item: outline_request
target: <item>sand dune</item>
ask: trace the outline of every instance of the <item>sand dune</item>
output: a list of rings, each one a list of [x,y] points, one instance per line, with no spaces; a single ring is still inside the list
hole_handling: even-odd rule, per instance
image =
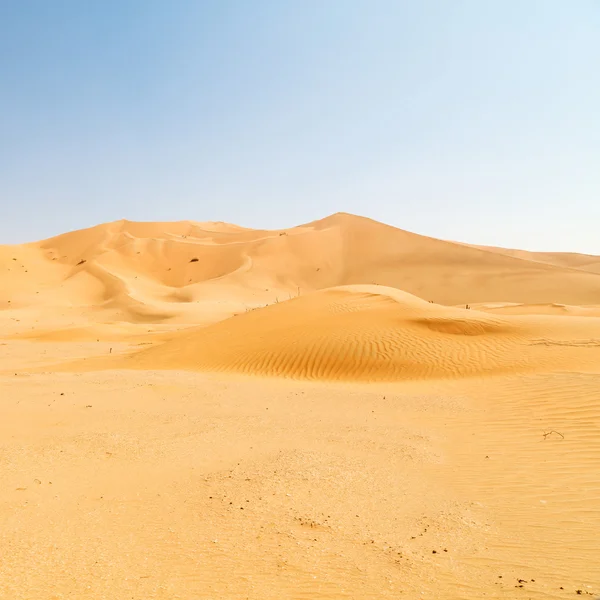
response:
[[[501,248],[499,247],[477,245],[472,247],[508,256],[530,261],[543,263],[563,268],[575,269],[595,273],[600,273],[600,256],[566,252],[534,252],[522,250]]]
[[[127,357],[122,366],[149,369],[190,369],[329,380],[395,380],[458,377],[543,370],[555,365],[577,364],[579,368],[600,363],[600,319],[571,319],[565,329],[563,320],[552,318],[498,318],[482,312],[435,305],[395,289],[378,286],[350,286],[326,290],[250,312],[207,327],[178,333],[169,341]],[[589,345],[587,354],[582,356],[580,348]]]
[[[255,307],[263,306],[316,290],[355,284],[376,284],[397,288],[439,304],[454,305],[490,302],[585,305],[600,303],[600,274],[594,272],[598,257],[553,254],[552,262],[523,252],[482,249],[417,235],[361,217],[341,213],[319,221],[279,231],[252,230],[222,223],[143,223],[119,221],[61,235],[38,243],[0,247],[0,311],[21,310],[76,314],[81,307],[87,309],[87,318],[100,323],[110,322],[195,324],[213,322]],[[75,318],[69,325],[80,325]]]

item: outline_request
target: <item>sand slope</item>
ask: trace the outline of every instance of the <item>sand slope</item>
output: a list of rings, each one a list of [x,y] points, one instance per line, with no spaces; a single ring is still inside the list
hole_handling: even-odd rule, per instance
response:
[[[149,369],[190,369],[329,380],[390,380],[455,377],[539,370],[557,363],[565,367],[570,361],[582,368],[590,364],[600,364],[600,319],[573,318],[568,321],[550,317],[497,317],[481,312],[432,304],[399,290],[377,286],[348,286],[321,291],[234,317],[207,327],[177,333],[171,340],[125,358],[121,366]],[[582,356],[581,346],[587,346],[588,352]]]
[[[591,255],[567,252],[535,252],[516,249],[509,249],[491,246],[473,245],[472,247],[508,256],[530,261],[543,263],[563,268],[575,269],[595,273],[600,273],[600,257],[595,255]]]
[[[477,310],[500,315],[543,315],[566,316],[600,317],[600,305],[576,306],[555,303],[549,304],[532,304],[506,303],[501,302],[497,303],[476,303],[469,306]]]
[[[309,224],[278,231],[252,230],[222,223],[143,223],[119,221],[65,234],[38,243],[0,247],[0,311],[42,311],[47,324],[53,315],[58,326],[85,326],[86,321],[189,324],[214,322],[245,310],[285,300],[304,292],[352,284],[375,284],[395,287],[440,304],[453,305],[483,302],[506,302],[532,304],[557,303],[581,305],[600,304],[600,274],[594,272],[594,258],[571,255],[546,262],[526,254],[477,248],[417,235],[364,218],[346,214],[338,214]]]

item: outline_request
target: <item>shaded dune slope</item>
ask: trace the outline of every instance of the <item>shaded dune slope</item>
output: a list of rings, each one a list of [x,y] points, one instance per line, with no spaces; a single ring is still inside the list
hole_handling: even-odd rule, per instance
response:
[[[600,319],[574,319],[567,330],[560,330],[564,319],[549,317],[533,318],[502,318],[476,311],[435,305],[395,289],[376,286],[349,286],[321,291],[239,316],[202,328],[179,332],[167,342],[118,359],[124,368],[224,371],[267,376],[280,376],[304,379],[386,381],[407,379],[448,378],[533,370],[555,364],[569,364],[569,344],[578,344],[579,354],[573,356],[579,366],[584,368],[586,361],[598,363],[600,359]],[[581,344],[591,343],[587,357],[581,358]]]

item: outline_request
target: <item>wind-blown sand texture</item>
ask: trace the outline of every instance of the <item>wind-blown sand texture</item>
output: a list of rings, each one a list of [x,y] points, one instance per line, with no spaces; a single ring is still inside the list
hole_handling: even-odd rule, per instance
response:
[[[476,247],[424,237],[352,215],[342,214],[282,231],[257,231],[221,223],[112,223],[30,244],[0,248],[0,599],[248,599],[510,598],[553,599],[600,595],[600,256]]]

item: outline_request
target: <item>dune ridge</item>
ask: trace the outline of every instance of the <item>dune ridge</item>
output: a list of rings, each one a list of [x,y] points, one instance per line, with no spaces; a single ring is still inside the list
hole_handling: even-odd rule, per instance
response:
[[[578,270],[596,273],[600,273],[600,257],[592,255],[568,252],[537,252],[514,249],[510,249],[492,246],[476,245],[471,245],[472,247],[512,257],[530,261],[543,263],[558,267]]]
[[[82,307],[95,322],[166,323],[184,324],[209,323],[252,308],[286,300],[299,294],[343,285],[372,284],[394,287],[439,304],[452,305],[492,302],[531,304],[561,303],[575,306],[600,304],[600,275],[594,265],[600,258],[557,253],[546,261],[530,253],[474,247],[415,234],[362,217],[341,213],[300,226],[274,231],[248,229],[224,223],[199,223],[188,221],[165,223],[119,221],[68,233],[38,242],[14,246],[0,246],[0,274],[4,283],[0,291],[0,310],[51,311],[74,314]]]

